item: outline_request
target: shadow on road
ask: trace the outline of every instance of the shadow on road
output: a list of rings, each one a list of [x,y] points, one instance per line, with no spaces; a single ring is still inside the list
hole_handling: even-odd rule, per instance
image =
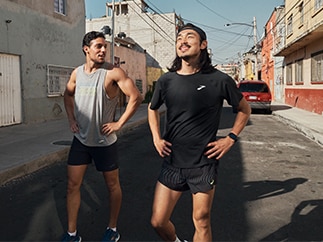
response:
[[[255,200],[262,199],[274,196],[278,196],[286,193],[291,192],[299,185],[306,182],[308,180],[304,178],[292,178],[294,179],[289,179],[284,181],[270,180],[257,181],[245,182],[243,183],[244,191],[244,197],[245,195],[247,201],[251,201]]]
[[[323,241],[323,232],[322,228],[323,220],[322,213],[323,215],[323,200],[319,199],[320,200],[310,200],[302,201],[295,209],[291,217],[291,223],[287,224],[271,234],[261,240],[262,241]]]
[[[281,104],[283,105],[279,105],[273,104],[271,106],[271,110],[274,111],[285,110],[293,108],[292,107],[285,105]]]

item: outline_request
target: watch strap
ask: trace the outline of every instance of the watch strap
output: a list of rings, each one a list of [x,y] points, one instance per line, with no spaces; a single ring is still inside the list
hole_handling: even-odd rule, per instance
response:
[[[238,140],[238,136],[231,132],[227,135],[233,140],[235,141],[233,142],[237,142]]]

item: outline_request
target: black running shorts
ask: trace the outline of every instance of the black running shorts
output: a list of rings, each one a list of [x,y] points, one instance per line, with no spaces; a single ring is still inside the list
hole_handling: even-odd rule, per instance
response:
[[[118,161],[117,142],[116,142],[109,146],[105,146],[101,147],[100,146],[96,147],[87,146],[83,144],[75,137],[74,137],[69,154],[68,161],[68,165],[79,165],[90,164],[93,160],[98,171],[110,171],[114,170],[118,168]]]
[[[217,170],[218,164],[216,163],[205,165],[201,167],[191,168],[180,168],[174,167],[164,161],[158,180],[158,181],[169,188],[176,191],[185,191],[190,190],[194,194],[198,192],[206,192],[214,188],[216,184],[217,180]]]

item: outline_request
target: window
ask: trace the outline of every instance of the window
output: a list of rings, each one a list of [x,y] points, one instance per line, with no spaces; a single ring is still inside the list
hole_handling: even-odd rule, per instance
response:
[[[323,5],[323,0],[315,0],[315,4],[314,9],[316,11],[320,9]]]
[[[66,15],[66,0],[54,0],[54,11],[61,14]]]
[[[140,79],[136,79],[135,82],[136,87],[137,87],[141,94],[142,92],[143,94],[143,81]]]
[[[286,84],[288,85],[292,85],[292,64],[288,64],[286,67]]]
[[[295,64],[295,84],[302,84],[303,82],[303,60],[297,60]]]
[[[263,84],[249,83],[245,83],[241,82],[239,88],[240,91],[243,92],[256,92],[267,93],[269,92],[269,88],[268,87],[265,83]]]
[[[47,81],[48,95],[49,97],[54,96],[59,96],[63,95],[67,83],[72,72],[74,68],[70,67],[52,65],[48,65],[47,68]]]
[[[303,1],[299,6],[300,21],[299,25],[302,26],[304,23],[304,6]]]
[[[288,17],[287,22],[287,36],[292,34],[293,32],[293,15],[290,15],[290,17]]]
[[[311,62],[311,82],[314,83],[318,83],[318,82],[322,83],[323,81],[323,52],[319,52],[321,53],[314,54],[312,55]]]

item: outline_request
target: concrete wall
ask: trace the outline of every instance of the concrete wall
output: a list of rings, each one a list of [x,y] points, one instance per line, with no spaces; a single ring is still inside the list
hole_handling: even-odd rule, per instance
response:
[[[290,55],[285,58],[286,63],[292,63],[292,78],[293,82],[285,87],[285,100],[286,104],[323,115],[323,86],[322,82],[315,84],[311,83],[311,54],[318,52],[323,50],[323,44],[321,40],[318,40],[302,48]],[[298,84],[295,81],[295,61],[299,59],[303,59],[303,82]]]
[[[66,117],[65,114],[62,97],[47,97],[47,81],[46,77],[48,64],[64,66],[76,67],[84,62],[84,56],[81,49],[82,38],[85,32],[85,7],[84,0],[67,0],[66,15],[64,15],[54,12],[54,0],[1,0],[0,7],[0,53],[12,54],[20,56],[23,121],[24,123],[41,121]]]

